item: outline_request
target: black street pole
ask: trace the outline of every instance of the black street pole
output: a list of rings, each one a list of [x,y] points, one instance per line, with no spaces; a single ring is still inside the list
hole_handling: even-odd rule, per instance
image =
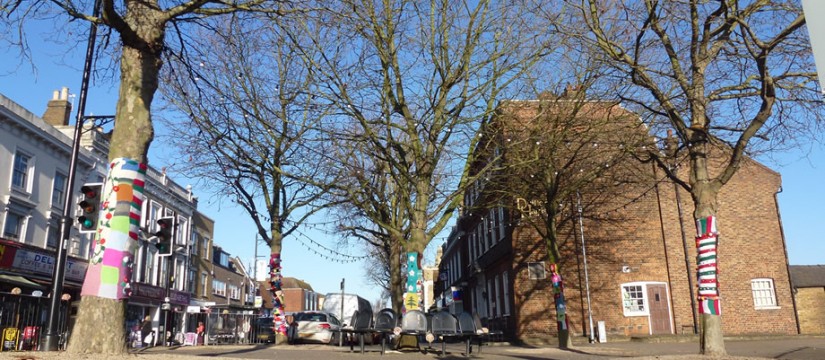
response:
[[[67,183],[67,187],[60,229],[60,236],[53,273],[53,279],[46,330],[41,345],[41,351],[57,351],[59,347],[60,333],[58,327],[61,301],[67,256],[68,239],[73,222],[70,215],[72,207],[77,164],[86,100],[96,37],[97,24],[92,21],[88,39],[77,112]],[[99,17],[101,0],[95,0],[93,12],[93,17]]]
[[[168,346],[170,345],[168,341],[170,337],[174,335],[171,331],[171,326],[169,325],[173,322],[168,318],[172,315],[171,306],[170,291],[173,274],[174,263],[171,255],[166,257],[167,259],[167,274],[165,284],[164,283],[165,293],[164,304],[162,305],[163,319],[163,332],[162,337],[164,346]],[[174,238],[170,243],[170,247],[174,240]]]
[[[162,329],[162,337],[164,346],[168,346],[172,345],[168,341],[170,337],[174,338],[174,334],[171,329],[173,321],[170,321],[173,314],[171,310],[171,292],[172,280],[174,276],[174,264],[173,257],[177,250],[176,239],[178,232],[178,219],[176,215],[172,223],[171,238],[169,244],[171,252],[166,258],[167,271],[164,283],[165,293],[164,303],[161,307],[163,323]],[[167,336],[167,331],[170,334]]]

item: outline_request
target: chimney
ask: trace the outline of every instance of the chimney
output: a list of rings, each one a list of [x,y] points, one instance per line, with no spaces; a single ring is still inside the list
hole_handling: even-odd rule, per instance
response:
[[[64,87],[59,91],[54,91],[53,95],[53,99],[48,102],[46,111],[42,117],[45,121],[53,126],[69,126],[69,117],[72,109],[72,105],[68,100],[68,87]]]

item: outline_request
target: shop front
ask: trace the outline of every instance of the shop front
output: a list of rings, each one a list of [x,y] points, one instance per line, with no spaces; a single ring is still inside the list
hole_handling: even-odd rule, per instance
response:
[[[0,329],[5,339],[0,347],[0,351],[15,350],[34,350],[38,348],[39,339],[45,329],[53,283],[53,273],[56,260],[54,252],[20,243],[0,240]],[[77,311],[77,302],[80,298],[80,291],[88,263],[81,259],[67,257],[65,272],[58,312],[58,330],[60,334],[59,347],[63,348],[71,331]]]

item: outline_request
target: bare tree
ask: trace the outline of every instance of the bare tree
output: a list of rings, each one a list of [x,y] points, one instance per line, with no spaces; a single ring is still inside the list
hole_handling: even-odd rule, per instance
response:
[[[158,86],[159,72],[164,61],[163,52],[167,45],[166,38],[168,27],[180,22],[240,11],[251,11],[281,14],[285,12],[277,1],[255,0],[217,3],[203,0],[173,1],[168,2],[127,0],[120,2],[109,0],[99,0],[102,16],[94,16],[98,12],[85,13],[84,8],[90,4],[86,1],[50,1],[46,0],[28,1],[13,0],[2,2],[2,9],[8,16],[3,24],[11,29],[19,29],[28,20],[46,16],[83,20],[111,29],[119,38],[120,89],[109,155],[112,166],[104,187],[105,205],[113,220],[99,229],[83,288],[80,306],[74,332],[84,336],[74,336],[70,339],[68,351],[74,353],[117,354],[126,352],[124,321],[125,304],[122,300],[128,297],[128,288],[122,279],[129,279],[137,234],[137,224],[112,226],[112,224],[129,224],[130,209],[139,208],[142,201],[142,186],[148,149],[154,137],[151,107]],[[109,262],[104,265],[104,259],[126,259],[116,264]]]
[[[332,213],[340,235],[347,238],[359,239],[367,245],[367,251],[373,260],[367,263],[370,268],[367,277],[375,284],[382,287],[390,297],[391,308],[400,313],[403,301],[404,281],[401,272],[402,247],[409,236],[409,220],[402,206],[406,201],[404,191],[398,191],[393,168],[389,166],[388,161],[369,147],[372,143],[363,135],[352,137],[348,136],[338,136],[332,141],[337,144],[334,157],[337,161],[340,181],[336,184],[335,197],[342,200]]]
[[[207,33],[196,33],[181,40],[184,52],[172,63],[163,93],[179,113],[187,114],[184,120],[172,119],[166,122],[172,131],[169,139],[184,156],[181,171],[189,177],[206,181],[217,197],[230,199],[244,209],[255,225],[257,232],[270,248],[270,284],[275,306],[274,327],[285,335],[286,325],[282,316],[284,301],[281,285],[282,242],[307,219],[325,207],[335,203],[324,203],[329,184],[337,184],[337,179],[327,178],[330,158],[324,156],[326,143],[320,127],[328,107],[312,95],[315,81],[293,49],[271,22],[234,16],[226,21],[215,20]],[[250,38],[249,33],[260,34]]]
[[[461,200],[462,177],[453,175],[462,173],[468,148],[473,146],[473,134],[480,124],[490,117],[497,102],[504,94],[517,94],[516,80],[534,65],[546,50],[546,28],[538,28],[530,9],[517,5],[496,5],[489,2],[440,2],[424,3],[409,1],[379,3],[356,1],[345,1],[332,6],[324,16],[293,31],[313,35],[312,41],[300,43],[307,51],[304,58],[324,85],[319,94],[338,107],[341,117],[354,127],[342,127],[341,131],[354,131],[368,143],[369,151],[380,159],[393,186],[386,189],[397,193],[399,202],[392,205],[407,219],[385,228],[389,234],[398,233],[404,252],[422,253],[427,244],[444,228]],[[369,218],[378,225],[381,219]],[[400,271],[400,267],[393,265],[393,271]]]
[[[656,163],[674,181],[691,194],[695,208],[693,216],[699,222],[715,225],[719,190],[733,177],[745,156],[792,145],[803,138],[807,129],[821,119],[821,109],[815,106],[818,96],[813,62],[801,7],[797,1],[648,1],[627,3],[587,0],[578,3],[579,9],[571,14],[562,30],[602,57],[616,71],[603,80],[625,85],[619,94],[622,101],[644,117],[654,131],[664,133],[663,129],[673,129],[680,146],[676,151],[690,159],[687,174],[678,173],[665,154],[650,150],[645,156]],[[725,354],[720,316],[717,310],[720,299],[712,288],[703,298],[701,352],[710,355]],[[697,230],[702,239],[715,240],[718,232],[711,226]]]

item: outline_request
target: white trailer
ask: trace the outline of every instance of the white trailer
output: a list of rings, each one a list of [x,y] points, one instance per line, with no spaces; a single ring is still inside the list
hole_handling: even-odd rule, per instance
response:
[[[369,301],[355,294],[343,294],[343,314],[342,316],[342,293],[329,293],[324,296],[323,311],[333,314],[337,318],[342,322],[343,326],[347,326],[351,321],[353,315],[356,310],[360,311],[368,311],[372,312],[371,305]]]

